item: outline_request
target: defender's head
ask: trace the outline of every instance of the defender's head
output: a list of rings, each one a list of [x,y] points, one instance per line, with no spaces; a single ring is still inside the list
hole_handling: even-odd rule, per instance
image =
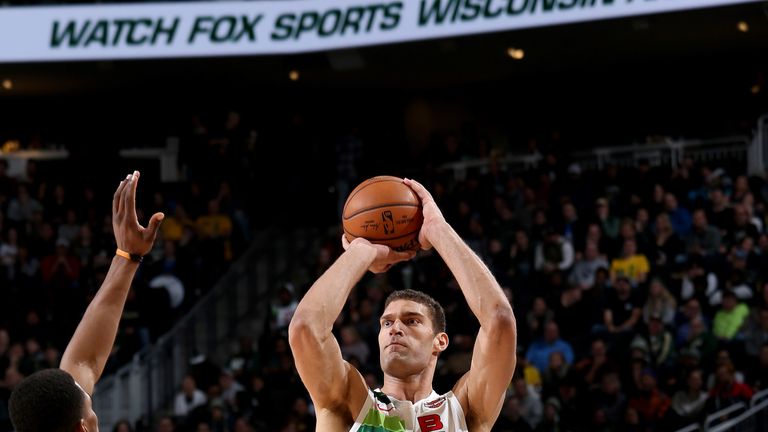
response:
[[[91,397],[78,385],[70,374],[60,369],[48,369],[33,374],[20,383],[14,390],[9,401],[9,412],[16,432],[98,432],[98,422],[92,407]]]

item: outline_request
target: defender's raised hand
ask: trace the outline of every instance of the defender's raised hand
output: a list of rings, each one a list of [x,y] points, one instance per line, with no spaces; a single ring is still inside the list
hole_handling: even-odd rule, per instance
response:
[[[140,175],[139,171],[135,171],[131,174],[127,175],[126,179],[121,182],[114,195],[113,204],[113,229],[117,246],[121,250],[133,255],[144,256],[152,249],[160,225],[165,215],[160,212],[153,214],[146,229],[139,223],[136,212],[135,203],[136,191]]]

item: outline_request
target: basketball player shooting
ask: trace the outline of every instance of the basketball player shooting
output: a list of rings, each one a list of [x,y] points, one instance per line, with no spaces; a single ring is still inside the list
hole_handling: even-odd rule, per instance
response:
[[[445,220],[430,193],[418,182],[407,179],[403,181],[418,195],[422,203],[424,220],[418,237],[423,249],[435,248],[457,280],[469,306],[481,324],[474,348],[470,370],[445,395],[437,395],[431,387],[438,357],[449,345],[443,309],[434,299],[418,291],[406,290],[393,292],[386,300],[378,339],[384,382],[382,389],[368,389],[360,372],[342,358],[340,348],[332,333],[332,328],[352,289],[368,270],[377,273],[384,272],[397,263],[413,258],[416,252],[397,252],[386,246],[374,244],[360,237],[349,243],[343,238],[345,252],[313,285],[299,304],[289,328],[289,339],[299,373],[315,405],[318,431],[384,432],[397,431],[429,432],[490,431],[500,413],[505,392],[515,370],[516,324],[511,306],[491,273]]]
[[[63,355],[59,369],[44,370],[31,375],[16,387],[11,395],[9,411],[16,432],[98,432],[98,420],[93,410],[91,397],[96,383],[100,377],[113,347],[118,326],[132,281],[142,257],[151,250],[160,224],[164,217],[163,213],[157,213],[152,216],[146,229],[138,223],[135,207],[135,195],[140,173],[136,171],[120,182],[113,199],[112,214],[113,227],[117,248],[116,256],[112,260],[108,273],[97,294],[87,309]]]

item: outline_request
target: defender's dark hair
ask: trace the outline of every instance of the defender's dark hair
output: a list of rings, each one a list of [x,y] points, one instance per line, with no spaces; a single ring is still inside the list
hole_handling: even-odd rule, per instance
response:
[[[84,394],[70,374],[60,369],[48,369],[33,374],[16,386],[9,400],[9,413],[16,432],[71,432],[83,418]]]
[[[430,318],[432,321],[435,334],[446,331],[446,321],[444,309],[437,301],[428,295],[422,292],[409,289],[405,289],[392,292],[386,299],[384,307],[385,308],[392,302],[396,300],[407,300],[419,303],[428,307],[430,311]]]

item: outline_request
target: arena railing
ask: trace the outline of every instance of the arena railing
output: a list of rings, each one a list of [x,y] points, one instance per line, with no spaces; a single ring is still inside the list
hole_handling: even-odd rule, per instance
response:
[[[101,429],[109,430],[120,420],[152,422],[157,415],[171,414],[170,407],[193,357],[204,356],[219,365],[224,365],[228,357],[236,352],[239,336],[247,336],[257,341],[264,330],[269,312],[269,303],[278,281],[285,280],[287,273],[291,271],[294,258],[311,250],[310,237],[306,231],[297,230],[289,234],[278,235],[266,230],[256,237],[251,246],[230,268],[211,290],[168,332],[149,348],[135,355],[132,361],[98,383],[94,396],[94,408],[100,419]]]
[[[583,170],[601,170],[610,164],[621,166],[635,166],[644,159],[652,166],[661,166],[676,167],[687,157],[699,163],[731,161],[744,165],[746,169],[751,149],[758,144],[751,137],[744,135],[738,135],[717,138],[675,141],[671,140],[662,142],[595,148],[587,151],[573,152],[568,160],[578,163]],[[465,179],[468,172],[475,171],[481,174],[487,173],[494,162],[512,173],[535,168],[543,158],[540,154],[527,154],[525,155],[511,155],[493,158],[484,158],[455,162],[442,165],[439,169],[444,172],[452,172],[455,180],[460,181]],[[764,166],[768,166],[768,160],[759,167],[760,172],[764,172]]]

